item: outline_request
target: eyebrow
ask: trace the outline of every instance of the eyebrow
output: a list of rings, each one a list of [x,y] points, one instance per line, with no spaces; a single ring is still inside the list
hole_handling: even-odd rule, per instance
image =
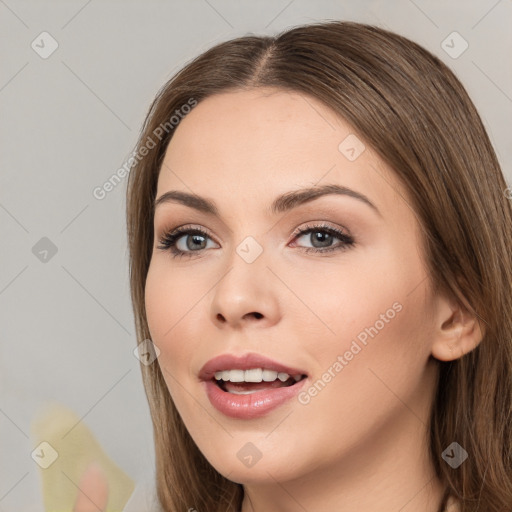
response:
[[[304,204],[326,195],[342,195],[354,198],[362,202],[370,207],[380,216],[382,216],[377,207],[363,194],[347,187],[342,186],[335,184],[328,184],[317,187],[304,188],[297,190],[288,192],[281,195],[276,198],[271,205],[269,211],[273,214],[277,214],[286,212]],[[201,212],[219,217],[219,212],[214,201],[195,194],[181,191],[171,190],[161,195],[154,203],[154,211],[161,204],[172,202],[178,203],[197,210]]]

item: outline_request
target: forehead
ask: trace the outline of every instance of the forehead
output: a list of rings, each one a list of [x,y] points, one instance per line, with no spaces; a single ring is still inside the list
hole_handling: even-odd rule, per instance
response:
[[[225,92],[211,96],[201,101],[181,122],[175,132],[171,143],[215,145],[222,139],[228,136],[235,142],[239,151],[249,150],[256,144],[265,143],[266,148],[286,142],[287,148],[298,150],[304,146],[305,136],[314,144],[327,135],[350,130],[347,124],[328,107],[314,98],[296,92],[270,88],[257,88],[255,89]],[[228,143],[218,149],[226,150]]]
[[[199,103],[178,125],[169,144],[159,176],[157,197],[168,190],[181,190],[212,198],[216,202],[246,209],[251,205],[260,210],[268,205],[279,194],[302,187],[335,183],[358,190],[371,198],[381,211],[395,207],[404,193],[395,175],[361,138],[347,122],[320,101],[300,93],[268,88],[258,88],[249,90],[226,92],[209,97]]]

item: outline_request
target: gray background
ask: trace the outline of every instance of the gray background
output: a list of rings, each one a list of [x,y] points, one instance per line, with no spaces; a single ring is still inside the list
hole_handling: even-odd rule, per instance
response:
[[[158,88],[191,58],[218,42],[251,32],[270,35],[291,26],[329,18],[367,22],[391,29],[420,43],[447,63],[463,82],[481,114],[508,180],[512,184],[510,131],[512,107],[512,73],[510,62],[512,43],[512,0],[451,1],[334,1],[276,0],[259,2],[215,0],[128,2],[81,0],[55,2],[0,0],[1,73],[0,78],[0,136],[1,144],[0,225],[1,232],[0,303],[0,510],[41,511],[39,469],[29,455],[34,448],[29,426],[42,405],[54,400],[72,409],[94,433],[106,451],[133,479],[138,480],[152,471],[153,462],[151,426],[137,359],[132,354],[136,341],[129,295],[124,210],[124,181],[102,200],[94,199],[93,188],[100,186],[124,163],[131,152],[146,111]],[[440,44],[455,30],[468,42],[469,48],[456,59],[448,55]],[[58,49],[45,60],[30,46],[44,30],[58,42]],[[42,262],[36,253],[48,244],[47,237],[58,251]]]

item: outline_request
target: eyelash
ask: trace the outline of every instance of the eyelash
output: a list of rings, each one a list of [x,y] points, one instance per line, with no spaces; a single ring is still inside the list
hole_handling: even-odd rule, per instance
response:
[[[320,225],[308,225],[301,229],[293,233],[294,239],[309,233],[320,232],[326,232],[341,240],[341,244],[323,249],[311,247],[302,248],[305,252],[324,253],[347,250],[355,245],[354,238],[338,229],[322,224]],[[171,252],[173,258],[191,257],[195,253],[202,252],[204,249],[196,251],[182,251],[176,248],[176,242],[185,235],[199,235],[207,238],[211,238],[206,231],[198,228],[192,228],[188,226],[183,226],[171,232],[167,232],[163,234],[159,241],[161,245],[156,248]]]

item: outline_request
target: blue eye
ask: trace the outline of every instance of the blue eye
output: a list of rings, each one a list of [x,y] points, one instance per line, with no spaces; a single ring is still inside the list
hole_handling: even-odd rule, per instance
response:
[[[160,249],[170,251],[174,257],[192,256],[190,253],[198,252],[206,248],[206,240],[210,238],[206,232],[198,228],[193,228],[181,227],[171,232],[165,233],[160,240],[161,245],[156,248]],[[178,247],[180,240],[184,238],[186,250]]]
[[[309,225],[293,234],[298,238],[301,238],[302,236],[309,235],[309,240],[314,244],[319,244],[315,246],[303,248],[305,252],[318,252],[322,253],[348,249],[355,244],[353,237],[336,228],[326,225]],[[333,239],[338,239],[342,242],[336,245],[332,245]]]
[[[208,240],[211,240],[207,232],[199,228],[192,228],[185,226],[170,232],[164,233],[159,241],[160,245],[156,248],[166,251],[170,251],[174,258],[190,257],[195,253],[200,253],[207,248]],[[304,228],[294,233],[294,239],[300,238],[306,235],[310,235],[309,238],[312,244],[318,244],[311,247],[301,247],[305,252],[324,253],[328,252],[345,250],[355,245],[354,239],[349,235],[336,228],[325,225],[309,225]],[[334,239],[341,240],[338,244],[332,245]],[[183,238],[184,244],[181,243]],[[181,249],[178,245],[182,245]]]

